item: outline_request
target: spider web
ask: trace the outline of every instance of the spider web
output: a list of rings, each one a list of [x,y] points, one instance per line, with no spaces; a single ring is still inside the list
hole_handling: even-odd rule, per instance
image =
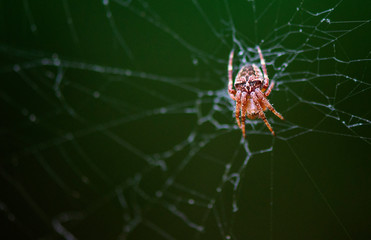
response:
[[[364,1],[211,1],[147,1],[143,0],[63,1],[40,2],[25,0],[2,3],[0,87],[2,152],[0,170],[2,192],[0,199],[1,239],[284,239],[370,239],[370,190],[371,130],[370,97],[371,93],[370,4]],[[249,62],[259,64],[258,44],[263,51],[270,79],[276,83],[269,100],[286,119],[282,121],[268,111],[265,115],[278,136],[274,138],[261,120],[246,120],[247,138],[243,139],[234,119],[234,103],[227,95],[227,65],[229,51],[235,48],[234,77],[241,66]]]

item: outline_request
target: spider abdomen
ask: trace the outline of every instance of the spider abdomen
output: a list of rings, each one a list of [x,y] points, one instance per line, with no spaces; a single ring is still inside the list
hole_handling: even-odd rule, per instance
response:
[[[240,90],[241,91],[246,92],[249,94],[257,89],[257,88],[262,89],[263,85],[263,80],[261,72],[261,70],[254,64],[252,65],[248,64],[243,67],[240,70],[236,77],[235,82],[235,86],[236,90]]]

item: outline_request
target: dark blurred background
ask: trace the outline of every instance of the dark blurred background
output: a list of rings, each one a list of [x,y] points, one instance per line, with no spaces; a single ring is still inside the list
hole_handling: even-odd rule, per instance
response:
[[[371,176],[371,102],[370,1],[182,1],[137,1],[133,0],[73,1],[69,0],[49,1],[20,0],[16,1],[0,1],[0,140],[0,239],[371,239]],[[234,75],[245,61],[260,63],[255,49],[258,44],[263,50],[270,78],[277,82],[269,99],[287,120],[283,122],[267,111],[268,119],[278,135],[273,138],[261,120],[247,122],[247,140],[242,139],[234,118],[234,103],[227,96],[227,61],[230,50],[235,48]]]

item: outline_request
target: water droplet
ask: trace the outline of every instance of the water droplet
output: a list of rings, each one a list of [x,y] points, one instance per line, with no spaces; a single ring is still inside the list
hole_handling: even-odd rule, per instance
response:
[[[90,182],[88,177],[84,176],[81,177],[82,182],[86,183],[86,184]]]
[[[16,64],[13,66],[13,70],[16,72],[19,72],[21,68],[20,67],[18,64]]]
[[[36,32],[37,30],[37,26],[34,24],[31,25],[31,30],[32,32]]]
[[[174,148],[175,151],[179,151],[182,150],[182,146],[180,145],[176,145]]]
[[[172,205],[171,205],[168,207],[170,211],[175,212],[177,210],[176,206]]]
[[[162,114],[166,113],[166,108],[160,108],[160,113]]]
[[[192,205],[195,203],[194,199],[189,199],[188,202],[191,206]]]
[[[31,122],[35,122],[36,120],[36,116],[33,114],[32,113],[29,117],[29,119]]]
[[[199,227],[198,225],[197,230],[200,232],[204,231],[204,227],[200,226]]]
[[[100,97],[100,93],[98,91],[94,91],[93,95],[95,99],[96,98],[99,98]]]
[[[56,66],[60,66],[61,62],[60,59],[59,59],[57,54],[53,54],[52,59],[53,57],[53,64]]]
[[[74,137],[72,133],[67,133],[65,136],[66,139],[70,141],[73,140]]]
[[[132,75],[132,71],[130,70],[126,70],[125,73],[127,76],[131,76]]]

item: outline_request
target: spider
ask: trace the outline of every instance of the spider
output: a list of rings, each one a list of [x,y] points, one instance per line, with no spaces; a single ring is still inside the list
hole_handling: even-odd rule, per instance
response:
[[[284,120],[283,116],[275,110],[273,106],[269,102],[267,98],[269,96],[274,85],[273,80],[270,86],[265,62],[260,47],[256,46],[259,54],[261,66],[263,73],[261,71],[255,64],[246,64],[240,69],[235,79],[234,88],[233,90],[233,81],[232,77],[233,73],[233,60],[234,52],[233,48],[229,56],[228,73],[229,81],[228,88],[229,96],[236,102],[235,115],[236,120],[239,127],[242,131],[243,136],[245,139],[245,124],[246,116],[250,119],[255,119],[258,117],[263,120],[266,125],[275,137],[275,133],[266,118],[264,112],[268,109],[281,119]],[[241,122],[240,119],[240,110],[241,112]]]

